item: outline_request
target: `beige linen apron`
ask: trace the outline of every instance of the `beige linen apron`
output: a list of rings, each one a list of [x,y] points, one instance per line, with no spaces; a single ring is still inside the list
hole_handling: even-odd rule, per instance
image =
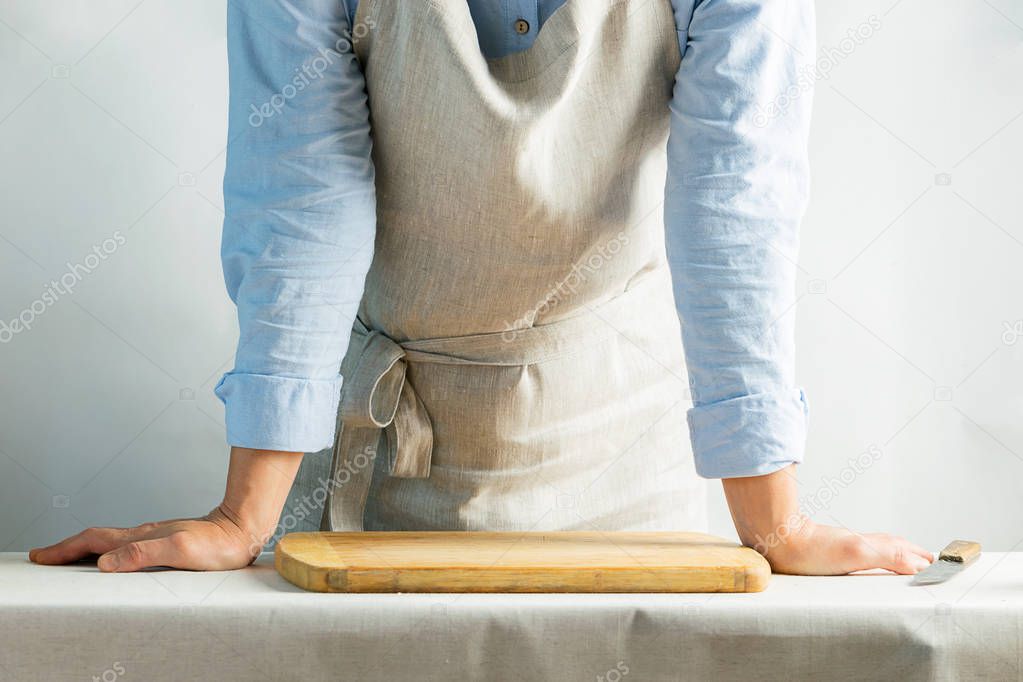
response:
[[[483,58],[466,0],[360,0],[355,24],[369,30],[354,46],[365,73],[371,109],[379,212],[375,253],[350,348],[341,368],[344,384],[322,528],[340,530],[704,529],[704,489],[694,470],[686,430],[687,387],[679,329],[665,256],[662,214],[669,104],[680,52],[670,0],[569,0],[546,21],[531,49],[499,59]]]

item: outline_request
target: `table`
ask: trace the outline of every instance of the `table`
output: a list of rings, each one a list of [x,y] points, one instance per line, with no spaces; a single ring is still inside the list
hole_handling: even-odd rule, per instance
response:
[[[610,682],[661,680],[1012,680],[1021,679],[1021,617],[1023,613],[1023,553],[986,554],[966,572],[940,586],[910,587],[906,576],[864,575],[819,578],[774,576],[768,590],[760,594],[676,595],[443,595],[423,594],[353,595],[304,593],[278,577],[267,554],[246,570],[215,573],[164,571],[114,575],[99,573],[93,564],[43,568],[29,563],[24,553],[0,553],[0,679],[7,680],[320,680],[594,680]]]

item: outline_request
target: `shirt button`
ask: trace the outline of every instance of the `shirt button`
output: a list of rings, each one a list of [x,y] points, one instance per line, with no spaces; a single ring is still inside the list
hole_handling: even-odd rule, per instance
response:
[[[528,33],[530,29],[530,25],[527,20],[521,19],[515,20],[514,27],[516,32],[521,35]]]

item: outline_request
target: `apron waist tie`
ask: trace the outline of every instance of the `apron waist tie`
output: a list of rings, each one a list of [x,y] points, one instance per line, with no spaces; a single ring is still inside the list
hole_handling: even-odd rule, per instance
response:
[[[428,477],[433,444],[432,427],[426,409],[407,378],[406,351],[402,346],[378,331],[369,330],[358,317],[353,331],[351,345],[359,344],[348,356],[352,358],[351,369],[342,366],[343,383],[339,412],[340,427],[345,431],[358,430],[372,431],[372,441],[362,446],[375,446],[381,429],[385,431],[390,475],[398,477],[417,478]]]
[[[670,277],[665,267],[643,273],[621,294],[578,315],[544,325],[500,332],[398,343],[381,332],[368,328],[361,318],[355,320],[349,350],[340,369],[344,378],[339,409],[332,477],[322,528],[326,530],[362,530],[362,518],[372,473],[372,467],[383,432],[389,475],[404,478],[428,478],[433,450],[433,430],[429,415],[407,375],[408,362],[489,366],[520,366],[534,364],[578,351],[580,343],[598,344],[623,331],[661,277]]]

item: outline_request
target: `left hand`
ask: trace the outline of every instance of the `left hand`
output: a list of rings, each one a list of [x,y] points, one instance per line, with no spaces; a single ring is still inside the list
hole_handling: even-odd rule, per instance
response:
[[[881,533],[862,534],[843,528],[816,524],[799,512],[796,480],[793,474],[795,464],[767,475],[727,479],[722,482],[736,528],[742,542],[765,556],[774,572],[805,575],[840,575],[860,570],[883,569],[900,574],[914,574],[927,567],[933,560],[933,555],[919,546],[899,537]]]
[[[902,538],[883,533],[860,534],[844,528],[816,524],[806,519],[801,527],[790,534],[785,540],[774,547],[763,548],[755,547],[765,555],[775,573],[806,575],[841,575],[856,571],[875,569],[884,569],[899,574],[912,575],[926,568],[933,560],[933,555],[921,547]]]

